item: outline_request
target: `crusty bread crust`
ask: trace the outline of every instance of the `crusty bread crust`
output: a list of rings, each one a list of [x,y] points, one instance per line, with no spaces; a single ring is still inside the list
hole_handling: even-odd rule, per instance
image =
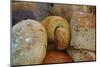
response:
[[[67,51],[74,61],[74,62],[87,61],[95,61],[96,59],[95,52],[86,50],[78,49],[70,48],[68,49],[67,50]]]
[[[45,28],[47,32],[48,40],[50,43],[51,41],[59,42],[58,44],[56,43],[58,45],[56,46],[59,50],[62,50],[69,46],[70,38],[72,37],[70,36],[70,28],[68,23],[67,20],[63,19],[62,17],[59,16],[50,16],[46,18],[42,21],[42,23]],[[59,38],[57,39],[57,38]],[[61,44],[60,43],[61,43]],[[60,44],[60,45],[59,45]]]
[[[11,58],[11,64],[14,65],[21,65],[36,64],[41,64],[45,56],[47,47],[47,35],[45,30],[43,26],[38,22],[33,20],[27,19],[28,20],[23,20],[19,23],[15,25],[14,26],[12,29],[12,44],[11,49],[12,47]]]
[[[95,16],[94,15],[90,13],[76,12],[73,14],[73,16],[70,23],[71,29],[71,36],[72,36],[71,40],[71,44],[69,44],[75,48],[79,49],[83,49],[95,51],[96,49],[95,50],[96,46],[95,48],[96,43],[95,42],[95,38],[96,36],[95,37],[96,33],[95,35],[96,31],[95,27],[96,29],[95,24],[96,26]]]

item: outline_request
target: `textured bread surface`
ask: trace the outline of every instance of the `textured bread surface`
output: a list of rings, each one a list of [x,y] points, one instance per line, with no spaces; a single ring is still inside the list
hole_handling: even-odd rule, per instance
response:
[[[70,28],[68,23],[67,20],[64,19],[62,17],[59,16],[50,16],[44,19],[44,20],[42,21],[42,23],[45,28],[47,32],[48,40],[50,43],[51,41],[55,41],[56,40],[56,43],[58,43],[57,47],[58,49],[62,50],[62,49],[66,48],[67,46],[69,46],[69,42],[70,42]],[[60,43],[61,43],[61,44]],[[60,45],[59,44],[60,44]]]
[[[67,49],[67,51],[74,61],[74,62],[87,61],[95,61],[96,59],[96,53],[91,51],[84,50],[69,48],[71,49]]]
[[[45,30],[43,26],[38,22],[33,20],[27,19],[28,20],[23,20],[17,24],[12,27],[12,44],[11,49],[12,47],[11,56],[11,64],[14,65],[21,65],[36,64],[40,64],[42,63],[46,53],[47,45],[47,35]]]
[[[95,25],[96,25],[95,16],[93,14],[87,13],[75,12],[73,15],[73,16],[70,23],[71,29],[71,41],[70,45],[75,48],[80,49],[84,49],[94,51],[96,50],[95,47],[96,49],[95,44],[96,46],[95,38],[95,34],[96,36],[95,32],[96,34]]]

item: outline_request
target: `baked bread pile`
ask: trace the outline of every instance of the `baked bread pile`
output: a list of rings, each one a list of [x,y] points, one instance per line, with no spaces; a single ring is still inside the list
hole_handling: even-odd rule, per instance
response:
[[[65,63],[83,61],[95,61],[96,59],[96,45],[95,41],[96,35],[95,37],[96,29],[96,11],[94,6],[73,5],[54,4],[48,3],[41,3],[23,2],[18,2],[14,1],[13,3],[12,1],[12,27],[11,36],[12,34],[11,43],[12,41],[11,48],[11,65],[23,65],[38,64],[42,64],[61,63]]]

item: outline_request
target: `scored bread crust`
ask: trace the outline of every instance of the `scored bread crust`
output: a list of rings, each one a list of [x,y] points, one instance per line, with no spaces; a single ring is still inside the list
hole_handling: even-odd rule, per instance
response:
[[[11,64],[14,65],[21,65],[36,64],[40,64],[42,63],[46,53],[47,45],[47,35],[45,30],[43,26],[38,22],[34,20],[26,19],[28,20],[23,20],[17,24],[12,27],[12,44],[11,49],[12,47],[11,54]]]

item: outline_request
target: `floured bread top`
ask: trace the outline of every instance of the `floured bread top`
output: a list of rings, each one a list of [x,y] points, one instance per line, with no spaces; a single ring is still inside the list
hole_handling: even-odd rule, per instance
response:
[[[11,60],[12,60],[11,64],[14,65],[20,65],[35,64],[41,64],[44,58],[46,52],[47,44],[47,36],[46,32],[44,28],[39,22],[33,20],[27,19],[29,20],[24,20],[13,26],[12,31],[12,44],[11,49],[12,47],[11,57],[12,55]]]

